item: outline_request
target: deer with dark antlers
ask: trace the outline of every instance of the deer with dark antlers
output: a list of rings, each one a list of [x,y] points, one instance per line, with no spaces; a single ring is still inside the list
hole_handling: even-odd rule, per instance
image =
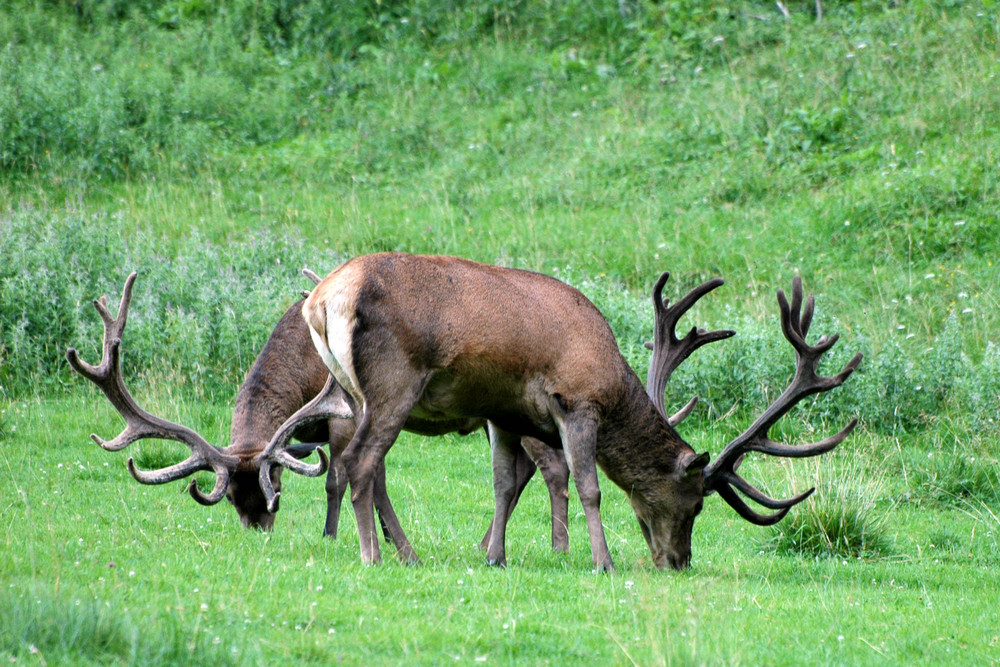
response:
[[[320,356],[336,380],[280,428],[259,458],[261,487],[272,504],[280,496],[269,481],[271,465],[283,465],[303,474],[322,474],[324,466],[299,462],[285,450],[289,432],[315,415],[358,419],[356,433],[342,455],[350,485],[363,563],[381,561],[372,508],[376,474],[402,428],[413,416],[422,420],[487,419],[490,438],[495,502],[492,530],[486,551],[488,564],[505,566],[505,532],[509,506],[515,493],[517,442],[525,435],[563,452],[584,509],[594,566],[604,571],[614,568],[601,521],[597,465],[628,495],[656,567],[682,569],[690,565],[692,528],[706,495],[716,491],[744,518],[759,525],[777,522],[813,490],[785,500],[768,497],[736,473],[745,453],[755,451],[778,456],[815,456],[833,449],[854,429],[856,419],[835,435],[816,443],[789,447],[767,437],[771,427],[804,397],[839,386],[861,362],[859,353],[834,377],[818,376],[817,363],[837,340],[836,334],[809,346],[806,339],[813,312],[813,297],[803,303],[800,279],[793,280],[791,305],[781,290],[777,292],[783,331],[796,353],[796,375],[786,390],[746,431],[729,443],[712,463],[708,453],[697,454],[674,430],[663,406],[662,390],[672,371],[696,348],[734,332],[694,329],[680,340],[674,333],[679,316],[722,280],[707,282],[669,308],[661,299],[668,273],[661,276],[654,291],[656,326],[651,377],[646,389],[620,353],[612,331],[598,309],[577,290],[553,278],[536,273],[481,264],[459,258],[383,253],[353,258],[330,273],[307,297],[302,311]],[[777,512],[765,516],[749,508],[733,489]]]
[[[193,479],[189,487],[190,495],[201,505],[214,505],[224,497],[234,506],[244,527],[271,530],[278,508],[275,502],[270,508],[258,482],[259,467],[255,460],[282,423],[322,389],[330,373],[318,357],[301,314],[302,300],[288,309],[278,323],[246,377],[236,397],[229,447],[216,447],[192,429],[149,414],[139,406],[126,387],[121,370],[121,345],[136,276],[133,272],[126,281],[117,315],[111,316],[105,296],[93,303],[104,324],[102,361],[97,367],[82,361],[74,348],[67,351],[68,362],[77,372],[97,385],[126,422],[126,429],[110,442],[91,435],[96,444],[109,451],[118,451],[139,440],[150,438],[176,440],[191,448],[191,456],[181,463],[159,470],[140,470],[130,457],[126,465],[133,478],[144,484],[161,484],[181,479],[203,470],[214,471],[216,478],[214,489],[206,495]],[[342,500],[348,481],[339,454],[354,435],[355,420],[319,418],[297,426],[289,435],[303,442],[287,448],[288,456],[301,459],[328,441],[333,455],[327,476],[326,489],[328,499],[324,535],[336,537]],[[549,491],[553,509],[552,534],[554,549],[568,549],[568,534],[566,529],[568,472],[561,458],[534,445]],[[417,562],[417,556],[403,532],[387,495],[383,468],[377,476],[374,501],[386,539],[394,543],[399,557],[406,562]],[[468,432],[481,428],[484,420],[459,420],[448,423],[422,424],[416,421],[408,426],[423,433]],[[523,449],[518,455],[516,484],[518,497],[535,471],[535,464]],[[268,472],[272,487],[280,490],[282,466],[272,466]],[[306,269],[303,273],[318,284],[320,278]],[[515,496],[508,511],[512,512],[517,501]],[[489,541],[489,529],[483,541]]]

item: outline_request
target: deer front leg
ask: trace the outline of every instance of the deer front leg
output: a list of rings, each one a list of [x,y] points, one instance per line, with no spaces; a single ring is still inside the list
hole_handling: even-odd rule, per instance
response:
[[[324,527],[323,536],[336,539],[342,502],[348,483],[346,469],[340,454],[332,454],[325,485],[327,500],[327,513]],[[335,448],[331,442],[331,449]]]
[[[518,436],[501,429],[490,423],[489,430],[492,459],[495,502],[495,509],[486,556],[489,566],[506,567],[505,548],[505,535],[507,522],[517,491],[517,458],[519,449],[523,455]]]
[[[343,498],[348,485],[347,472],[342,459],[343,452],[350,443],[356,432],[356,425],[353,419],[328,419],[327,424],[329,439],[330,461],[325,487],[327,498],[327,515],[323,535],[336,539]]]
[[[564,415],[560,425],[566,459],[575,481],[577,491],[584,509],[590,541],[594,566],[600,571],[613,571],[614,567],[607,544],[600,515],[600,503],[601,493],[599,488],[596,461],[597,420],[583,409]]]

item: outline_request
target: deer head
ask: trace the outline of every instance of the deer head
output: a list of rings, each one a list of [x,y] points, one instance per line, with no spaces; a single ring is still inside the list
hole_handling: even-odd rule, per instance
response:
[[[161,484],[187,477],[201,471],[213,471],[216,478],[212,491],[206,494],[199,489],[196,480],[191,480],[187,491],[201,505],[213,505],[225,498],[235,507],[242,523],[248,527],[269,530],[273,524],[276,506],[269,508],[258,486],[258,469],[253,459],[269,438],[269,433],[256,438],[250,433],[234,432],[234,440],[240,440],[239,445],[228,448],[215,447],[194,430],[150,414],[139,406],[125,385],[121,369],[121,347],[134,285],[137,275],[133,272],[126,280],[117,315],[112,317],[104,295],[93,303],[104,325],[102,362],[96,367],[82,360],[74,348],[67,349],[66,356],[72,368],[98,386],[126,422],[126,428],[111,441],[106,441],[94,434],[90,437],[101,447],[109,451],[118,451],[137,441],[145,439],[164,439],[182,442],[191,449],[191,455],[185,461],[157,470],[140,470],[131,456],[127,461],[128,471],[136,481],[145,484]],[[318,451],[322,464],[326,465],[327,457],[317,443],[289,447],[287,457],[293,459]],[[281,468],[269,470],[272,485],[280,489]],[[255,449],[246,445],[256,440],[260,445]]]
[[[650,546],[657,565],[681,569],[690,564],[692,524],[702,507],[701,497],[716,492],[744,518],[758,525],[768,525],[778,522],[796,504],[806,499],[815,489],[811,489],[786,500],[770,498],[737,474],[736,470],[749,450],[777,456],[792,457],[816,456],[831,450],[846,438],[858,421],[854,419],[840,432],[818,443],[794,446],[775,443],[768,438],[769,429],[801,399],[815,393],[832,389],[842,384],[860,363],[862,355],[858,354],[835,376],[821,377],[816,373],[820,357],[835,344],[839,336],[821,337],[814,347],[805,342],[814,310],[814,298],[808,297],[803,313],[801,279],[797,277],[793,280],[791,305],[782,289],[777,292],[783,332],[796,353],[796,373],[789,387],[746,431],[726,445],[718,457],[711,463],[707,452],[695,457],[693,451],[685,451],[679,459],[675,483],[667,486],[676,510],[666,515],[653,513],[663,526],[657,531],[651,526],[641,525],[643,534]],[[722,283],[720,279],[710,281],[693,290],[670,309],[662,301],[662,289],[668,277],[665,272],[657,283],[653,293],[656,327],[656,340],[647,346],[653,350],[648,383],[649,395],[663,415],[663,393],[670,374],[692,351],[701,345],[733,335],[732,331],[709,332],[695,328],[683,339],[678,339],[675,333],[677,320],[696,300]],[[770,515],[761,515],[750,508],[734,490],[762,505],[778,511]],[[637,508],[640,519],[649,513]]]

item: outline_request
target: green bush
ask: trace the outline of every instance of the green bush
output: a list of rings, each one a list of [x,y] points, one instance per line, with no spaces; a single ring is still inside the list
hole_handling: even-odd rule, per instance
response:
[[[78,380],[65,362],[65,349],[76,346],[86,361],[99,362],[102,327],[91,302],[104,293],[115,312],[125,279],[131,271],[139,271],[123,346],[124,371],[127,376],[171,377],[187,385],[187,391],[229,399],[282,313],[312,284],[297,273],[305,265],[324,275],[341,261],[330,251],[318,251],[297,240],[266,235],[256,236],[244,243],[227,245],[224,250],[193,233],[174,259],[164,258],[158,251],[158,241],[139,232],[122,244],[123,218],[104,214],[86,215],[75,210],[42,212],[27,209],[0,216],[0,232],[6,240],[0,258],[0,343],[8,356],[2,369],[4,390],[15,395]]]
[[[79,379],[71,376],[64,358],[66,347],[78,347],[85,360],[98,361],[102,328],[90,302],[104,293],[116,309],[126,275],[139,271],[124,348],[125,373],[138,378],[170,377],[191,392],[229,399],[283,311],[310,285],[297,271],[306,265],[323,275],[342,261],[340,254],[297,239],[266,233],[220,246],[193,232],[179,241],[172,257],[159,253],[160,241],[134,229],[134,224],[121,215],[87,214],[72,208],[60,210],[19,209],[0,216],[0,232],[7,241],[0,251],[0,384],[9,396]],[[855,328],[828,353],[820,371],[835,374],[857,351],[866,355],[859,368],[841,388],[806,399],[779,427],[791,439],[804,429],[834,429],[857,415],[867,428],[890,434],[917,431],[953,414],[977,428],[995,429],[1000,420],[1000,351],[991,343],[978,359],[965,353],[959,314],[946,318],[931,347],[920,349],[905,338],[880,340]],[[694,394],[703,401],[692,419],[713,420],[730,413],[735,424],[751,419],[782,392],[794,369],[794,353],[780,332],[776,312],[763,322],[746,315],[729,318],[724,307],[714,328],[735,328],[736,337],[702,348],[675,372],[667,389],[666,405],[681,406]],[[566,267],[558,276],[580,287],[605,313],[631,366],[644,378],[650,354],[642,345],[652,337],[652,309],[648,296],[631,294],[612,278],[590,276]],[[819,304],[810,341],[844,327]]]

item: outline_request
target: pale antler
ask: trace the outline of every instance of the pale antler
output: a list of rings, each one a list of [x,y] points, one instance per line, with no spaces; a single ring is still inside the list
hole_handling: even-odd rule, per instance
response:
[[[803,398],[816,393],[830,390],[841,385],[857,367],[864,355],[857,353],[838,374],[826,377],[817,374],[817,366],[822,355],[838,341],[839,333],[829,337],[823,335],[813,347],[805,342],[814,311],[814,298],[810,294],[802,310],[802,289],[800,276],[793,279],[791,306],[782,289],[777,292],[783,333],[796,352],[796,374],[787,388],[763,414],[745,431],[726,446],[716,459],[704,469],[705,491],[714,490],[744,518],[758,525],[771,525],[783,518],[790,508],[808,497],[815,489],[811,489],[786,500],[773,499],[759,491],[736,473],[744,455],[751,450],[782,457],[806,457],[819,455],[831,450],[846,438],[858,423],[856,418],[838,433],[818,442],[795,446],[772,441],[768,436],[770,428]],[[751,509],[735,492],[733,487],[764,507],[778,511],[769,515],[760,514]]]
[[[682,339],[678,339],[676,333],[677,322],[701,297],[725,283],[720,277],[710,280],[695,288],[671,306],[662,297],[662,291],[669,277],[669,272],[664,272],[654,286],[653,297],[655,315],[655,337],[653,343],[646,343],[646,347],[653,350],[647,381],[647,392],[661,414],[673,426],[679,424],[694,408],[698,400],[696,395],[683,408],[669,418],[666,413],[664,390],[671,374],[692,352],[702,345],[733,336],[735,332],[731,330],[719,330],[711,332],[695,327]]]
[[[165,420],[150,414],[139,406],[126,388],[121,371],[121,344],[136,275],[134,271],[126,280],[117,316],[112,318],[107,306],[105,295],[93,302],[104,324],[103,354],[101,364],[96,367],[80,359],[76,349],[70,347],[66,353],[69,363],[76,371],[99,387],[126,422],[126,428],[109,443],[92,433],[91,438],[101,447],[110,451],[118,451],[139,440],[149,438],[167,439],[182,442],[191,448],[193,454],[185,461],[159,470],[145,471],[137,469],[131,456],[127,462],[128,471],[139,482],[145,484],[160,484],[182,478],[202,470],[212,470],[216,475],[216,483],[211,493],[204,495],[194,479],[189,486],[189,494],[202,505],[214,505],[224,497],[231,473],[236,469],[240,459],[220,451],[191,429]]]
[[[322,278],[317,274],[308,268],[303,268],[301,271],[304,276],[310,279],[313,283],[317,285],[321,282]],[[312,291],[306,290],[302,290],[301,294],[304,298],[308,298]]]
[[[267,446],[254,460],[260,465],[259,474],[261,488],[267,500],[269,513],[277,511],[280,492],[275,492],[271,480],[270,470],[273,465],[281,465],[303,475],[313,477],[323,474],[328,468],[329,460],[325,452],[320,448],[316,450],[320,458],[319,464],[305,464],[284,450],[296,430],[302,426],[318,421],[332,418],[353,419],[354,413],[345,393],[330,374],[323,389],[308,403],[288,418],[276,432]]]

